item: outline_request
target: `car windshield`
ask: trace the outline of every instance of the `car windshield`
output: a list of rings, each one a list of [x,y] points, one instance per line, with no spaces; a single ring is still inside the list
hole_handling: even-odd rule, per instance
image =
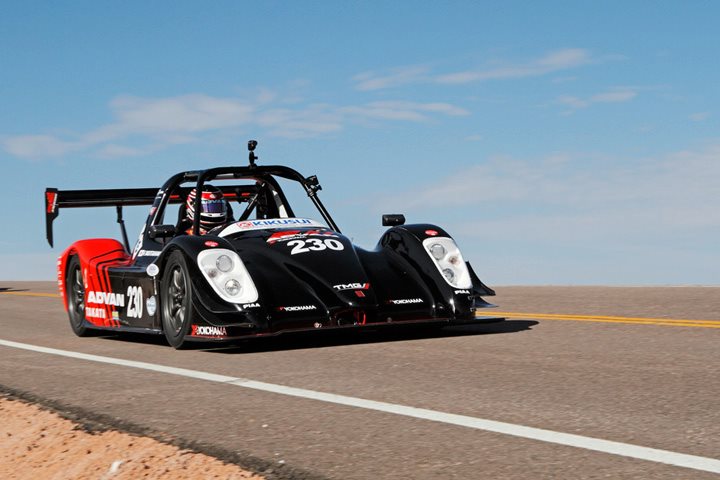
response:
[[[321,219],[322,215],[308,198],[306,192],[298,182],[282,179],[267,178],[225,179],[220,178],[207,182],[206,185],[211,185],[221,190],[228,205],[228,223],[233,221],[259,219],[299,217],[315,219]],[[179,225],[187,216],[187,199],[195,184],[191,182],[186,182],[178,185],[170,194],[168,203],[154,222],[157,225],[166,223]]]

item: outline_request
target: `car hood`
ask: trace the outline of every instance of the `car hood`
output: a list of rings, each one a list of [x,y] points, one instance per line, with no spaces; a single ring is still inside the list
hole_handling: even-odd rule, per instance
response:
[[[252,220],[237,222],[224,228],[218,235],[231,243],[242,259],[261,293],[261,298],[278,309],[301,306],[329,311],[334,309],[368,307],[377,304],[369,277],[351,241],[343,235],[314,220],[299,218]]]

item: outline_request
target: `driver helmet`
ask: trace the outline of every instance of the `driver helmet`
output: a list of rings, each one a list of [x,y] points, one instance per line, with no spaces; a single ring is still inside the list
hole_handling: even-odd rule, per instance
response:
[[[202,231],[206,232],[216,227],[227,223],[228,213],[228,209],[226,201],[221,190],[214,186],[208,184],[203,186],[201,202],[200,225]],[[193,188],[187,198],[186,205],[186,218],[191,221],[194,221],[195,215],[195,200],[197,193],[197,189]]]

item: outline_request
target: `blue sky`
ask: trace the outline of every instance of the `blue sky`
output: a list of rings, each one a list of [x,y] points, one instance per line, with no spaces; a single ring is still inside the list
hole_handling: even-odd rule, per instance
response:
[[[55,257],[75,239],[118,235],[112,209],[62,211],[56,222],[56,249],[45,243],[42,195],[46,186],[62,189],[156,187],[176,171],[247,162],[246,140],[257,138],[260,163],[284,163],[322,180],[324,201],[343,231],[363,247],[372,247],[382,232],[379,214],[404,212],[409,222],[437,223],[449,231],[487,284],[595,284],[618,285],[720,284],[720,70],[718,66],[720,5],[716,2],[381,2],[104,1],[48,2],[7,0],[0,21],[0,162],[5,173],[0,218],[9,231],[0,241],[0,279],[53,279]],[[134,238],[146,211],[128,212],[129,235]]]

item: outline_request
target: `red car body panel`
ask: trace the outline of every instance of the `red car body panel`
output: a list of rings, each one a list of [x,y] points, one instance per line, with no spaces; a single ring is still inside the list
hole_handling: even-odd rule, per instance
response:
[[[78,256],[85,286],[86,319],[93,325],[107,327],[120,326],[113,313],[117,307],[106,301],[92,301],[97,293],[107,293],[111,292],[108,268],[130,265],[131,259],[121,243],[114,239],[102,239],[88,239],[75,242],[63,253],[58,262],[58,283],[66,312],[68,308],[67,292],[64,283],[67,270],[67,265],[71,256]]]

